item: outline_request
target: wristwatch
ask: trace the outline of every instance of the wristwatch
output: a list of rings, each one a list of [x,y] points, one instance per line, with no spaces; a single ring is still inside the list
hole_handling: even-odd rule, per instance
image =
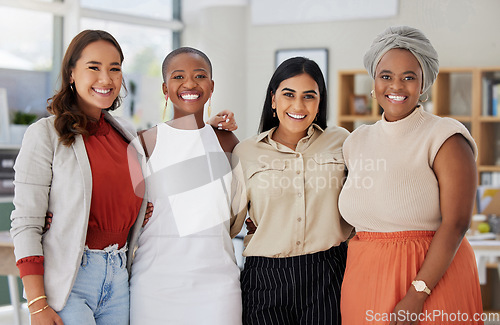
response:
[[[428,294],[429,295],[431,294],[431,290],[429,289],[424,281],[420,280],[414,280],[412,283],[412,284],[417,292],[424,292]]]

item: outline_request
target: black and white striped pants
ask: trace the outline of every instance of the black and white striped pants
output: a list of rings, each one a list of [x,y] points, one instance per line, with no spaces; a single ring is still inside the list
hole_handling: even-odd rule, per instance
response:
[[[241,280],[243,307],[243,324],[288,325],[323,325],[341,324],[340,307],[340,294],[342,281],[345,269],[347,253],[347,245],[343,242],[341,245],[333,247],[326,251],[310,254],[285,258],[247,257],[241,276]]]

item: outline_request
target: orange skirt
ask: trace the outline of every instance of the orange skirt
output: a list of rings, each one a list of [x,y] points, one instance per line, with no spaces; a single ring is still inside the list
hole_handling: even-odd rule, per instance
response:
[[[424,261],[427,252],[435,232],[431,231],[406,231],[404,232],[380,233],[361,232],[351,239],[348,245],[347,263],[341,293],[341,312],[343,325],[357,325],[364,324],[369,325],[390,324],[391,314],[395,306],[405,295]],[[451,264],[444,275],[425,302],[420,324],[424,325],[429,324],[485,324],[481,321],[482,311],[482,302],[476,262],[473,250],[468,241],[464,238]]]

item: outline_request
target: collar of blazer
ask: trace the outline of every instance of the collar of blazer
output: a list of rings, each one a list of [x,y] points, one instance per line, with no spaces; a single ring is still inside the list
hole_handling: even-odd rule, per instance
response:
[[[113,117],[108,111],[103,110],[104,117],[108,123],[109,123],[123,136],[127,139],[128,142],[132,141],[136,136],[136,133],[134,129],[133,131],[133,126],[122,123],[119,122],[117,117]]]
[[[119,117],[112,116],[109,112],[104,110],[104,117],[112,126],[114,128],[135,148],[137,152],[141,157],[141,158],[145,158],[145,153],[143,148],[137,136],[137,133],[135,128],[132,124],[125,120]]]

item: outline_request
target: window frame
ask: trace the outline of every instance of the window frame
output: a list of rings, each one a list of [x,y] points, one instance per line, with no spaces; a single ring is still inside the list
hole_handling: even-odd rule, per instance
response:
[[[173,32],[172,43],[172,48],[178,48],[180,45],[180,34],[184,27],[184,25],[181,20],[181,0],[172,0],[173,12],[173,20],[163,20],[159,19],[105,11],[80,7],[80,0],[55,0],[52,2],[46,2],[34,0],[0,0],[0,6],[50,13],[54,15],[54,22],[53,67],[51,75],[52,82],[56,80],[59,72],[64,51],[67,47],[73,38],[80,30],[80,18],[90,18],[113,21],[128,24],[132,24],[151,27],[168,29]]]

